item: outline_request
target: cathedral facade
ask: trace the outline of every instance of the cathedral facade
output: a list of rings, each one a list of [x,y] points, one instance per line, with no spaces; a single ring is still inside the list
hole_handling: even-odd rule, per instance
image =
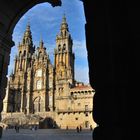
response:
[[[72,47],[73,47],[73,41],[69,31],[65,16],[64,15],[61,25],[59,34],[56,37],[56,47],[54,50],[54,64],[51,64],[50,59],[45,47],[42,39],[40,40],[39,47],[36,48],[33,44],[31,31],[29,23],[27,26],[23,38],[21,42],[18,46],[18,53],[15,58],[14,70],[12,74],[10,75],[7,86],[5,99],[4,99],[3,104],[2,121],[9,117],[24,116],[31,114],[36,114],[45,120],[47,118],[51,118],[59,128],[76,128],[77,126],[81,126],[84,128],[88,128],[92,125],[93,129],[96,125],[92,117],[93,101],[93,97],[95,93],[94,89],[92,89],[90,85],[86,85],[81,82],[76,82],[74,74],[74,62],[75,58]],[[20,121],[17,123],[21,123]],[[37,123],[39,124],[39,120]]]

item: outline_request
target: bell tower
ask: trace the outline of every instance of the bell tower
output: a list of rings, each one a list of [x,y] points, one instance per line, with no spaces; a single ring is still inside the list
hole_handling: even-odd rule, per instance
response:
[[[56,90],[61,92],[66,89],[63,88],[65,88],[69,89],[70,86],[74,86],[74,54],[72,50],[73,42],[71,36],[69,32],[68,26],[65,15],[64,14],[62,21],[60,29],[60,33],[56,36],[56,47],[54,51],[54,64],[55,74]]]
[[[30,28],[30,24],[28,23],[25,31],[24,34],[23,38],[21,43],[19,43],[18,48],[18,54],[15,59],[15,68],[14,73],[16,73],[18,71],[26,72],[28,67],[30,64],[31,56],[34,52],[35,48],[33,46],[32,36]]]
[[[74,53],[72,51],[72,47],[73,43],[70,33],[69,34],[68,24],[67,24],[65,15],[64,14],[62,21],[60,29],[60,33],[56,36],[56,47],[54,51],[55,58],[54,59],[54,65],[56,73],[56,80],[60,82],[62,81],[65,82],[69,82],[70,85],[74,85]]]

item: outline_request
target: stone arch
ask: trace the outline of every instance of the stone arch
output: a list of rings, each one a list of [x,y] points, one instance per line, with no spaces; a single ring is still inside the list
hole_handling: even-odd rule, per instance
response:
[[[24,58],[26,55],[26,50],[24,50],[23,55]]]
[[[35,99],[33,101],[33,113],[40,112],[41,101],[41,97],[39,96],[35,97]]]
[[[139,81],[139,72],[136,67],[139,66],[139,56],[138,52],[140,36],[139,37],[140,27],[139,16],[140,12],[139,8],[133,7],[139,4],[132,2],[130,3],[126,3],[122,1],[117,1],[111,2],[106,0],[101,3],[97,0],[91,1],[87,0],[83,0],[85,11],[86,20],[87,22],[85,26],[86,30],[86,36],[88,56],[89,68],[90,82],[92,86],[96,90],[96,94],[94,96],[94,120],[100,125],[94,130],[93,137],[94,140],[105,139],[112,139],[116,138],[118,140],[126,139],[130,136],[139,136],[139,133],[131,131],[131,128],[135,129],[135,125],[140,120],[133,114],[137,114],[137,110],[134,109],[139,106],[139,102],[134,102],[138,99],[138,95],[139,87],[137,81]],[[0,66],[4,69],[0,70],[0,84],[3,83],[0,86],[0,112],[2,109],[2,101],[5,93],[4,89],[6,85],[6,80],[7,68],[9,61],[9,57],[10,49],[13,45],[12,38],[12,32],[15,25],[21,16],[29,9],[40,2],[44,2],[45,0],[32,0],[29,4],[29,0],[25,1],[21,1],[25,4],[20,5],[15,8],[16,14],[13,9],[9,9],[12,3],[8,4],[6,0],[1,0],[0,9],[4,12],[0,12],[0,17],[4,17],[2,21],[0,21],[0,62],[4,62]],[[53,5],[60,4],[60,0],[47,0],[45,1],[53,2]],[[8,11],[10,11],[11,16],[7,16]],[[127,123],[131,120],[135,121],[132,123]]]

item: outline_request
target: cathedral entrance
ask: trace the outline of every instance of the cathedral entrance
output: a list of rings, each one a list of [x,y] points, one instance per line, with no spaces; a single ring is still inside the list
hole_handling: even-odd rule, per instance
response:
[[[44,119],[45,120],[40,121],[39,126],[40,129],[48,129],[46,128],[50,129],[54,128],[58,128],[57,124],[56,123],[52,118],[48,117]]]

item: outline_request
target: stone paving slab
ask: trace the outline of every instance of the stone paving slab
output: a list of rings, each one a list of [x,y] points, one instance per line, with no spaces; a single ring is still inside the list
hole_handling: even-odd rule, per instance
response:
[[[34,131],[26,129],[20,129],[19,133],[16,133],[14,129],[7,129],[9,130],[5,130],[3,131],[3,135],[1,139],[2,140],[92,140],[92,132],[89,130],[83,130],[82,132],[78,133],[77,134],[76,130],[65,130],[49,129],[39,129],[35,131],[34,129]]]

